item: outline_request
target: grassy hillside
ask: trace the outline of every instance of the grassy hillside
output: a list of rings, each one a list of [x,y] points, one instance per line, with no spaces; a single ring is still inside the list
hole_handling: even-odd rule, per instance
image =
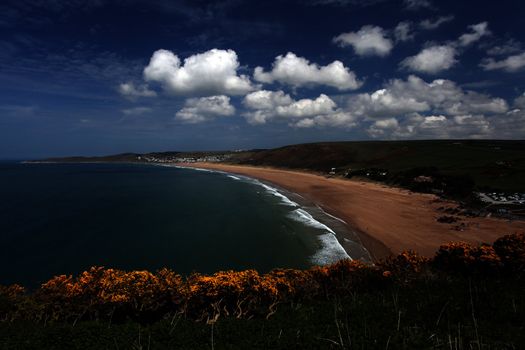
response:
[[[298,169],[306,169],[327,172],[333,167],[343,170],[352,170],[376,168],[388,170],[392,175],[418,168],[434,168],[445,176],[470,176],[478,187],[486,187],[510,191],[525,191],[525,141],[467,140],[434,140],[432,141],[375,141],[319,143],[293,145],[275,149],[249,153],[239,157],[236,161],[241,164],[262,165]]]
[[[525,192],[525,141],[471,140],[434,140],[430,141],[368,141],[317,143],[293,145],[267,150],[258,150],[235,152],[224,151],[204,152],[157,152],[142,154],[128,153],[98,157],[79,157],[51,158],[44,161],[67,162],[144,162],[146,157],[153,157],[157,159],[171,161],[177,157],[192,157],[196,158],[208,156],[228,155],[227,161],[238,164],[261,165],[293,169],[313,170],[327,173],[332,168],[337,168],[339,175],[351,171],[355,172],[372,170],[372,172],[387,171],[388,175],[384,177],[371,177],[371,179],[404,186],[411,185],[407,181],[419,175],[432,176],[442,182],[449,182],[461,178],[456,187],[464,187],[467,179],[478,189]]]

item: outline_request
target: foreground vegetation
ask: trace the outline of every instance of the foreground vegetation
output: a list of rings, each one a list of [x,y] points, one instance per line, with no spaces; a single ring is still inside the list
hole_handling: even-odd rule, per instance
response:
[[[492,245],[470,246],[463,243],[453,243],[442,246],[433,259],[425,259],[410,251],[373,266],[347,260],[328,266],[303,270],[276,270],[262,276],[252,270],[237,272],[229,271],[207,276],[195,274],[185,279],[166,268],[154,273],[143,271],[124,271],[95,267],[77,276],[56,276],[31,293],[16,285],[0,287],[0,348],[139,349],[188,348],[298,348],[423,349],[519,349],[525,347],[525,234],[502,237]]]

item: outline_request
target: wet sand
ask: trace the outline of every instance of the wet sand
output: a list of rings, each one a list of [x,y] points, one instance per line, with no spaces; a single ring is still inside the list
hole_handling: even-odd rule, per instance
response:
[[[359,237],[362,243],[375,260],[410,249],[429,257],[433,256],[441,244],[453,241],[462,241],[470,243],[492,242],[502,235],[519,232],[525,232],[525,221],[511,221],[495,218],[461,217],[461,221],[451,224],[437,222],[437,217],[447,215],[437,209],[441,207],[456,206],[454,202],[442,200],[434,195],[416,193],[375,183],[326,177],[310,173],[261,167],[242,166],[211,163],[191,163],[186,166],[218,170],[247,176],[268,182],[301,195],[306,199],[317,204],[328,213],[344,220]],[[461,230],[456,228],[463,223]]]

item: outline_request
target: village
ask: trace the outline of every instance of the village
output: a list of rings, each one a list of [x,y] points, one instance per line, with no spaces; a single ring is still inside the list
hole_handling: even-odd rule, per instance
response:
[[[211,155],[193,156],[176,156],[165,155],[161,156],[145,155],[137,156],[137,160],[152,163],[185,163],[208,162],[221,162],[227,159],[231,158],[232,155],[227,153],[222,154]]]
[[[488,192],[486,193],[482,192],[478,192],[477,194],[481,201],[491,204],[510,204],[521,205],[525,204],[525,193],[518,193],[508,194],[497,192]]]

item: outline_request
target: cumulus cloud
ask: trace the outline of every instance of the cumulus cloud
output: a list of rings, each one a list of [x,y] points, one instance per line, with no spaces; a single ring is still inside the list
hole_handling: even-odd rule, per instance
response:
[[[320,115],[329,114],[333,113],[335,108],[336,108],[336,104],[331,98],[324,94],[322,94],[315,99],[301,99],[292,103],[288,105],[284,105],[276,106],[275,111],[278,116],[288,117],[295,118],[301,118]]]
[[[525,93],[524,93],[518,97],[514,100],[514,106],[521,109],[525,110]]]
[[[441,45],[437,46],[432,46],[424,49],[417,54],[418,55],[408,57],[401,62],[401,67],[409,70],[431,74],[435,74],[445,70],[449,69],[457,63],[456,56],[457,53],[455,47],[448,45]]]
[[[359,88],[362,84],[356,77],[355,73],[349,70],[349,68],[345,67],[341,61],[335,61],[325,66],[320,66],[315,63],[311,63],[306,59],[290,52],[283,56],[277,56],[270,71],[266,73],[262,67],[256,67],[254,71],[254,79],[263,83],[270,83],[277,82],[295,87],[319,85],[324,85],[334,87],[340,90],[351,90]]]
[[[375,121],[368,129],[367,132],[373,137],[379,137],[384,136],[386,132],[390,131],[391,132],[399,128],[399,124],[396,118],[386,118],[388,119],[383,119]]]
[[[187,99],[183,108],[177,112],[175,118],[184,123],[194,124],[204,122],[220,117],[231,116],[235,113],[235,108],[230,103],[230,97],[223,95],[216,96],[212,96],[199,98],[193,98]]]
[[[149,89],[148,86],[144,85],[138,86],[137,87],[131,82],[127,82],[129,83],[124,83],[120,84],[118,90],[120,94],[128,98],[133,99],[140,97],[154,97],[157,95],[155,91]]]
[[[151,58],[149,64],[144,70],[144,77],[147,81],[160,83],[164,89],[173,94],[180,95],[198,95],[205,96],[221,94],[230,95],[242,95],[255,89],[249,79],[246,75],[239,75],[237,71],[240,65],[235,51],[214,49],[187,57],[182,65],[178,56],[168,50],[161,49],[156,51]]]
[[[327,95],[321,94],[317,98],[296,100],[282,91],[273,91],[263,90],[250,93],[242,100],[246,111],[243,115],[250,124],[262,124],[274,121],[282,121],[295,128],[327,127],[344,128],[362,128],[370,137],[389,139],[414,138],[462,138],[507,137],[525,129],[525,94],[519,96],[514,102],[515,109],[510,112],[507,102],[503,99],[474,91],[466,90],[451,80],[437,79],[428,82],[411,74],[406,80],[394,79],[386,83],[382,88],[372,92],[347,95],[339,105]]]
[[[523,139],[523,135],[525,134],[525,109],[518,108],[507,112],[505,115],[502,115],[497,118],[493,118],[492,123],[496,132],[493,134],[497,137],[502,138],[506,138]]]
[[[371,93],[356,94],[348,97],[348,111],[354,115],[373,118],[385,118],[413,113],[430,112],[450,115],[477,114],[501,114],[507,112],[508,106],[505,100],[487,95],[471,91],[465,91],[451,80],[437,79],[428,83],[416,76],[412,75],[405,80],[395,79],[386,84],[384,88]]]
[[[367,121],[371,122],[366,131],[372,138],[435,138],[458,137],[488,137],[494,135],[496,128],[493,121],[504,120],[508,111],[508,106],[505,100],[476,92],[464,90],[452,81],[442,79],[426,82],[417,76],[411,75],[405,80],[395,79],[387,83],[384,88],[370,93],[355,94],[348,97],[347,104],[343,109],[345,113],[350,115],[361,124],[366,124]]]
[[[508,72],[515,72],[520,70],[525,67],[525,52],[515,55],[510,56],[502,60],[496,60],[492,58],[485,59],[481,64],[484,70],[490,71],[491,70],[502,70]]]
[[[350,127],[354,125],[354,117],[338,108],[336,104],[331,98],[324,94],[319,95],[316,99],[306,99],[294,100],[287,94],[282,91],[274,91],[262,90],[248,94],[243,101],[244,106],[250,110],[242,114],[250,124],[264,124],[270,121],[276,120],[287,121],[291,126],[302,128],[311,127],[317,125],[325,125]]]
[[[250,124],[263,124],[273,119],[284,119],[284,120],[305,118],[325,114],[335,113],[336,103],[326,95],[322,94],[315,99],[301,99],[297,101],[293,99],[282,91],[274,91],[262,90],[251,93],[244,97],[243,103],[248,109],[253,110],[242,114]]]
[[[483,22],[476,24],[469,26],[470,32],[464,34],[459,37],[458,42],[458,46],[467,46],[479,40],[484,36],[489,35],[490,33],[487,22]]]
[[[278,106],[284,106],[292,104],[294,102],[290,95],[286,94],[282,90],[277,91],[261,90],[249,94],[244,98],[243,103],[245,106],[251,109],[262,110],[271,110]]]
[[[368,127],[367,132],[371,137],[378,138],[398,139],[401,138],[455,138],[459,137],[480,138],[489,137],[494,129],[488,120],[482,115],[464,115],[451,117],[443,115],[423,115],[414,113],[402,119],[390,118],[376,121]]]
[[[394,31],[394,35],[396,39],[396,41],[403,42],[408,41],[414,39],[414,34],[412,31],[411,27],[411,23],[407,21],[402,21],[404,22],[400,22],[395,28]]]
[[[455,18],[452,14],[447,16],[441,16],[437,18],[433,19],[428,19],[422,20],[419,24],[420,27],[425,30],[432,30],[436,29],[441,26],[441,25],[451,21]]]
[[[385,32],[382,27],[367,25],[362,27],[359,31],[355,32],[342,33],[333,39],[334,42],[342,47],[352,46],[356,54],[363,56],[377,55],[378,56],[385,56],[389,54],[393,47],[392,41],[387,37]]]
[[[295,123],[291,125],[298,128],[324,127],[337,127],[347,129],[352,128],[358,125],[358,120],[356,116],[344,111],[340,109],[334,113],[323,115],[319,115],[312,118],[308,118],[302,119]]]
[[[401,67],[415,72],[420,72],[430,74],[435,74],[451,68],[458,62],[456,58],[459,53],[464,48],[475,42],[479,41],[482,37],[490,34],[487,21],[468,26],[470,31],[462,35],[455,41],[440,45],[434,45],[424,48],[416,55],[405,58],[400,64]],[[428,29],[440,24],[439,22],[448,21],[447,17],[442,17],[435,22],[421,22],[420,25]]]

